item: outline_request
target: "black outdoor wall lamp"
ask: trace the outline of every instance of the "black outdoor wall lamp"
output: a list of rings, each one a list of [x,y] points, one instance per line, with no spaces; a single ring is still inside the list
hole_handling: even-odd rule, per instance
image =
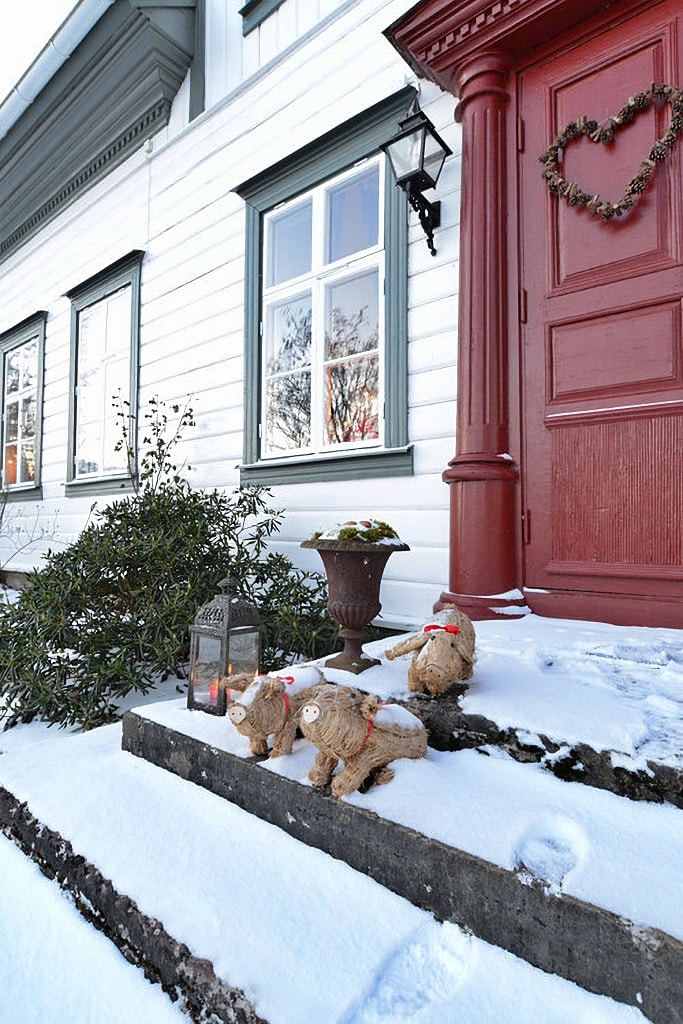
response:
[[[453,152],[441,138],[428,118],[415,102],[407,118],[399,122],[400,132],[393,138],[380,146],[387,156],[397,183],[406,193],[410,205],[416,212],[427,238],[427,243],[432,255],[436,255],[434,244],[434,231],[440,224],[441,201],[429,202],[423,195],[424,190],[435,187],[446,157]]]

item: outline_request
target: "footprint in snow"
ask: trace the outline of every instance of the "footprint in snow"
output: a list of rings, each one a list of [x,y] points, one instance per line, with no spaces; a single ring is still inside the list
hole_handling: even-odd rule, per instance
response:
[[[576,822],[560,816],[544,816],[530,823],[520,837],[514,849],[515,870],[528,874],[548,885],[552,891],[559,891],[567,875],[584,859],[589,847],[588,839],[582,827]]]
[[[381,968],[368,995],[344,1020],[344,1024],[397,1024],[429,1020],[429,1005],[441,1003],[454,994],[469,973],[474,953],[470,937],[455,926],[446,922],[442,924],[431,923],[415,932],[406,944],[397,950]]]

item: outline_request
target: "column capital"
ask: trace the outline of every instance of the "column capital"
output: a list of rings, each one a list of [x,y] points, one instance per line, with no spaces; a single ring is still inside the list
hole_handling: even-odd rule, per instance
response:
[[[454,76],[454,82],[459,100],[456,106],[455,117],[457,122],[461,122],[463,112],[468,103],[482,94],[498,94],[503,102],[507,102],[509,95],[506,84],[510,68],[508,58],[504,53],[496,51],[488,51],[475,56],[460,66]]]

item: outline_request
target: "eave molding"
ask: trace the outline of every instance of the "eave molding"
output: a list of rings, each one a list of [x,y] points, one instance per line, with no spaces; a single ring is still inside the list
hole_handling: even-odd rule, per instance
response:
[[[142,0],[120,0],[109,9],[0,142],[0,261],[8,257],[68,206],[137,150],[143,142],[168,124],[172,102],[193,61],[196,0],[171,0],[150,4]]]
[[[555,36],[586,21],[592,16],[612,6],[616,0],[536,0],[423,0],[385,30],[384,34],[417,74],[437,83],[443,89],[457,95],[457,69],[486,50],[508,55],[512,64],[521,56]],[[627,0],[621,5],[629,8],[634,5]]]

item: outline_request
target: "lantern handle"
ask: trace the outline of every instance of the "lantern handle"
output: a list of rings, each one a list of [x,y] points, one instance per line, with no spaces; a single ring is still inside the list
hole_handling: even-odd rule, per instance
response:
[[[230,595],[235,595],[237,591],[237,580],[232,576],[228,576],[218,583],[218,586],[223,593]]]

